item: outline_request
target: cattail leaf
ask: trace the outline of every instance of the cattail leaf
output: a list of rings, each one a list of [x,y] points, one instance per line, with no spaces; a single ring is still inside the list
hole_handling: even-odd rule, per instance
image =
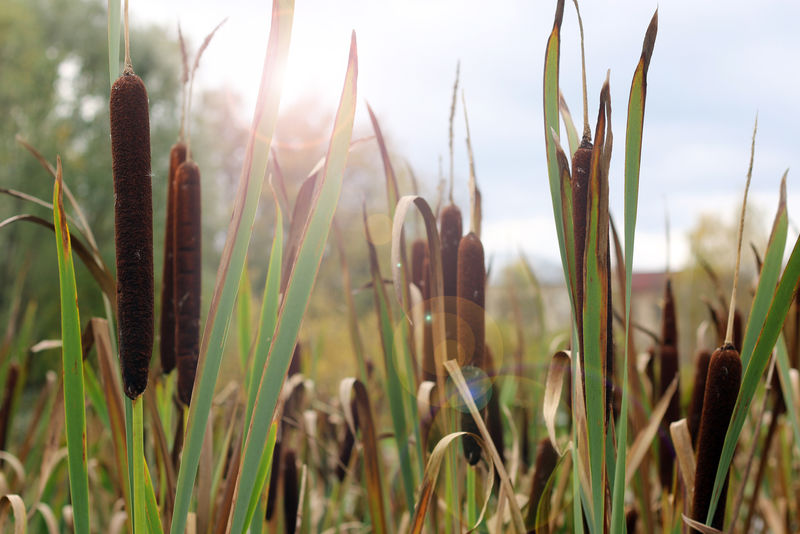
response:
[[[786,187],[787,169],[782,178],[780,188],[780,195],[778,207],[767,246],[763,264],[759,276],[759,281],[748,318],[745,334],[740,353],[742,358],[743,369],[746,368],[769,310],[770,301],[778,281],[786,243],[788,228],[788,220],[786,200]]]
[[[246,513],[244,525],[246,530],[249,527],[255,514],[257,505],[264,491],[278,491],[275,489],[270,489],[265,486],[270,479],[271,472],[273,467],[272,463],[277,435],[278,424],[277,421],[273,421],[270,426],[269,433],[264,448],[264,452],[259,466],[258,475],[255,488],[251,496]]]
[[[163,534],[163,528],[160,517],[158,504],[156,500],[155,493],[146,460],[144,462],[144,474],[145,514],[147,527],[147,531],[151,534]]]
[[[555,427],[555,422],[558,408],[561,399],[564,381],[564,376],[570,377],[571,353],[568,351],[559,351],[553,355],[548,370],[545,385],[545,390],[542,408],[545,424],[551,444],[560,457],[562,454],[557,442]]]
[[[779,282],[777,289],[772,297],[764,323],[759,334],[747,366],[744,370],[741,386],[726,435],[718,467],[706,523],[710,522],[714,516],[722,490],[724,480],[733,457],[735,448],[757,388],[767,366],[772,351],[777,341],[794,295],[800,283],[800,237],[798,237]]]
[[[596,532],[603,528],[603,498],[606,476],[604,465],[606,439],[605,408],[605,364],[607,340],[607,326],[608,278],[607,259],[609,247],[608,234],[609,221],[608,208],[608,171],[604,161],[604,153],[607,149],[606,138],[606,128],[610,129],[610,118],[607,114],[609,99],[608,78],[603,85],[591,161],[591,169],[587,202],[586,238],[584,258],[583,336],[588,436],[594,516],[593,521]]]
[[[90,325],[95,345],[103,390],[108,411],[111,434],[114,448],[114,454],[118,477],[127,509],[131,509],[131,502],[130,487],[128,477],[126,433],[122,397],[118,377],[116,356],[112,350],[107,320],[100,318],[91,318]],[[126,523],[132,527],[130,514],[126,514]],[[167,492],[174,491],[174,480],[172,485]]]
[[[434,347],[440,347],[440,342],[444,342],[444,301],[440,298],[444,293],[444,283],[442,277],[442,267],[441,246],[438,232],[436,228],[436,219],[428,203],[420,196],[409,195],[401,197],[396,206],[393,221],[391,251],[392,281],[397,298],[407,319],[411,322],[411,302],[405,299],[402,287],[402,250],[400,237],[405,218],[413,205],[417,208],[424,221],[427,236],[430,265],[433,276],[430,295],[432,300],[434,329]],[[444,363],[437,358],[437,366]]]
[[[251,295],[251,285],[248,270],[248,263],[246,258],[242,271],[239,288],[237,292],[237,316],[236,316],[240,362],[240,366],[241,370],[246,376],[250,376],[248,366],[251,346],[251,333],[250,329],[252,296]]]
[[[688,502],[693,502],[694,478],[696,467],[692,438],[689,432],[687,421],[685,418],[671,424],[669,430],[676,453],[684,486],[688,492]]]
[[[572,181],[569,163],[560,145],[560,141],[554,131],[550,131],[556,150],[560,179],[564,237],[566,250],[566,256],[568,276],[567,280],[571,298],[574,303],[578,303],[578,276],[582,276],[582,267],[578,268],[575,248],[576,244],[574,228],[574,203]]]
[[[675,377],[671,382],[654,408],[651,414],[647,425],[639,433],[634,440],[628,453],[618,458],[626,458],[626,470],[627,475],[624,483],[628,485],[633,478],[644,456],[650,447],[662,420],[678,387],[678,377]]]
[[[190,406],[186,432],[185,445],[178,477],[174,514],[170,530],[172,534],[184,533],[204,435],[234,305],[267,164],[269,149],[277,117],[283,76],[291,33],[293,10],[293,0],[274,0],[269,40],[253,122],[233,211],[202,339],[194,390],[197,398]],[[243,500],[249,502],[249,496]]]
[[[263,296],[257,335],[256,345],[250,365],[247,391],[248,395],[245,418],[245,429],[249,428],[250,420],[256,399],[257,389],[256,377],[260,377],[265,367],[274,330],[279,306],[283,242],[283,221],[282,210],[275,194],[275,230],[269,258],[269,263]]]
[[[725,534],[724,532],[715,528],[705,525],[698,521],[692,519],[688,517],[684,514],[681,514],[684,523],[690,527],[704,534]]]
[[[468,185],[470,197],[470,231],[475,234],[480,238],[482,225],[482,196],[479,188],[477,182],[474,159],[465,97],[462,89],[462,102],[464,114],[466,134],[466,144],[469,163],[469,176]]]
[[[638,208],[638,196],[643,128],[647,88],[647,77],[658,29],[658,11],[656,10],[645,33],[640,59],[634,72],[630,90],[626,123],[625,155],[624,216],[625,254],[625,341],[621,409],[617,439],[616,458],[622,458],[627,444],[627,433],[630,383],[635,383],[634,393],[641,393],[641,388],[637,381],[637,377],[630,372],[635,368],[633,360],[634,354],[629,344],[633,338],[630,327],[631,303],[631,283],[633,270],[634,240]],[[625,485],[621,481],[630,479],[626,472],[626,462],[618,461],[615,468],[613,488],[611,527],[613,531],[623,531],[625,519],[624,501]]]
[[[449,359],[445,364],[445,368],[453,381],[463,401],[468,408],[477,426],[484,443],[485,448],[491,459],[500,479],[501,493],[504,492],[510,508],[513,526],[515,530],[520,533],[525,532],[524,521],[509,478],[496,447],[492,441],[488,430],[476,406],[468,385],[457,362]]]
[[[458,438],[465,437],[469,434],[465,432],[454,432],[444,436],[439,440],[428,458],[420,488],[419,495],[415,508],[409,531],[414,534],[420,534],[423,530],[425,518],[429,510],[442,466],[450,451],[448,447]],[[488,469],[487,480],[485,484],[485,494],[482,506],[474,524],[469,527],[469,531],[474,531],[483,520],[488,506],[494,481],[492,474],[492,469]],[[480,437],[474,437],[486,453],[485,458],[491,459],[487,446]]]
[[[390,532],[390,528],[386,518],[383,487],[380,463],[380,452],[377,439],[376,429],[372,414],[372,409],[368,392],[364,384],[355,378],[343,379],[340,385],[340,394],[345,406],[351,403],[351,399],[357,415],[361,438],[364,457],[365,481],[368,505],[373,523],[372,527],[374,532],[384,534]],[[350,414],[348,423],[355,432],[356,429]]]
[[[353,34],[344,85],[321,180],[316,190],[315,197],[280,308],[265,368],[262,373],[246,439],[240,474],[236,504],[249,502],[254,490],[258,464],[261,458],[269,424],[276,408],[279,393],[290,363],[302,319],[305,313],[316,277],[341,189],[343,175],[350,143],[356,102],[357,56],[355,34]],[[244,506],[234,506],[232,532],[236,533],[243,532]]]
[[[580,140],[569,109],[563,94],[559,89],[559,109],[567,134],[568,143],[570,151],[570,158],[571,160],[579,146]]]
[[[88,247],[84,244],[76,234],[70,230],[69,234],[71,249],[78,257],[98,284],[101,290],[108,297],[112,304],[116,302],[116,286],[114,280],[104,263],[99,263]],[[0,222],[0,228],[10,225],[16,222],[26,221],[49,229],[55,232],[55,224],[37,216],[28,214],[21,214],[6,219]]]
[[[565,244],[565,239],[561,201],[561,191],[560,176],[555,145],[552,139],[551,130],[559,136],[559,71],[560,49],[560,31],[562,22],[564,6],[564,0],[558,0],[553,27],[547,42],[545,53],[543,84],[544,133],[550,190],[553,210],[564,276],[565,280],[569,280],[569,274]]]
[[[798,403],[795,397],[795,389],[792,384],[790,364],[785,340],[782,335],[777,345],[777,364],[778,374],[781,386],[781,390],[794,436],[794,442],[795,448],[800,448],[800,417],[798,413]]]
[[[363,216],[364,227],[366,232],[375,309],[378,319],[385,374],[385,384],[399,458],[399,462],[403,483],[405,500],[409,511],[413,509],[414,482],[409,455],[409,445],[404,437],[408,435],[404,404],[405,397],[403,386],[399,375],[401,370],[396,367],[397,359],[395,353],[395,327],[381,274],[376,250],[371,238],[367,222],[367,215],[365,210]],[[410,382],[413,378],[408,376],[405,378]],[[402,270],[397,268],[403,278]]]
[[[11,507],[14,519],[14,534],[25,534],[27,531],[27,517],[25,505],[23,499],[17,494],[6,494],[1,496],[0,497],[0,511],[3,507],[4,501],[7,501]],[[1,516],[0,527],[5,523],[4,516]]]
[[[371,107],[367,102],[367,108],[371,122],[379,148],[384,169],[384,173],[386,182],[387,204],[390,217],[393,215],[399,196],[399,191],[396,176],[391,163],[383,135],[379,124]]]
[[[70,491],[75,529],[79,532],[89,532],[89,502],[88,475],[86,459],[86,429],[82,349],[80,323],[71,242],[68,224],[63,210],[62,195],[63,178],[60,156],[57,160],[57,174],[54,189],[53,211],[57,253],[60,291],[62,351],[62,372],[64,388],[64,399]]]

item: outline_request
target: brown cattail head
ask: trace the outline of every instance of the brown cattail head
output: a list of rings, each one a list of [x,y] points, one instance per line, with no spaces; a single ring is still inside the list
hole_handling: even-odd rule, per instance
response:
[[[540,500],[548,481],[554,470],[557,464],[559,456],[548,438],[544,438],[538,444],[533,477],[526,520],[526,526],[529,532],[536,532],[537,528],[536,521],[536,516]]]
[[[572,174],[573,216],[573,231],[575,246],[575,254],[577,274],[576,301],[579,332],[582,338],[582,316],[581,312],[584,292],[583,283],[584,260],[585,250],[587,215],[588,196],[592,151],[593,146],[589,138],[584,136],[572,159]]]
[[[445,300],[446,324],[446,340],[454,340],[456,336],[455,306],[453,301],[457,294],[457,277],[458,251],[462,234],[462,215],[457,205],[451,204],[443,209],[440,216],[440,226],[443,286]]]
[[[669,428],[670,424],[680,419],[680,384],[671,398],[663,419],[659,433],[661,437],[659,452],[659,474],[662,488],[669,491],[671,487],[675,461],[675,452],[669,434]],[[659,398],[663,396],[672,381],[679,376],[679,367],[678,354],[674,345],[666,345],[661,347],[660,361]]]
[[[724,441],[740,386],[742,368],[739,354],[732,345],[724,345],[714,351],[710,359],[697,444],[695,483],[694,496],[692,506],[692,517],[699,521],[705,521],[710,503],[716,473]],[[723,529],[725,509],[725,501],[728,480],[726,475],[725,484],[711,526],[718,529]]]
[[[18,381],[20,374],[20,365],[16,362],[11,362],[8,368],[6,379],[5,388],[0,405],[0,450],[7,450],[7,439],[11,425],[11,419],[14,411],[13,408],[14,399]],[[2,461],[0,461],[0,466],[2,466]]]
[[[154,306],[151,166],[148,98],[145,84],[133,73],[120,76],[112,86],[110,100],[110,128],[115,199],[115,228],[118,318],[119,326],[119,347],[124,392],[133,400],[146,390],[150,358],[153,348]]]
[[[626,528],[626,532],[629,534],[635,534],[638,517],[638,513],[636,508],[629,508],[626,512],[625,516]]]
[[[696,445],[703,405],[707,375],[711,354],[708,350],[701,350],[698,354],[695,360],[694,386],[688,410],[687,419],[688,428],[691,436],[693,445]]]
[[[191,399],[199,353],[200,332],[201,280],[202,261],[201,254],[201,196],[199,167],[192,161],[186,161],[178,168],[176,181],[175,246],[175,294],[176,316],[176,358],[178,370],[178,393],[180,401],[188,406]]]
[[[479,238],[472,232],[462,238],[458,249],[457,278],[457,351],[459,365],[463,368],[471,366],[483,370],[483,355],[485,343],[485,313],[484,309],[485,291],[485,273],[483,247]],[[475,465],[480,459],[480,448],[477,442],[470,437],[465,437],[462,443],[469,465]],[[462,430],[478,434],[477,426],[471,414],[467,412],[462,415]],[[481,372],[467,374],[477,377],[477,383],[469,385],[473,395],[484,386]]]
[[[296,456],[294,451],[290,449],[285,452],[283,466],[284,470],[283,477],[283,493],[284,515],[285,530],[287,534],[294,534],[296,529],[299,501],[299,492],[298,475],[296,463]]]
[[[487,405],[486,412],[486,425],[490,436],[498,452],[501,462],[505,463],[504,450],[504,446],[503,427],[501,415],[500,400],[499,396],[500,390],[496,382],[497,374],[492,353],[487,344],[484,354],[484,365],[488,376],[491,382],[490,395]]]
[[[677,325],[676,318],[675,303],[672,289],[671,280],[668,278],[666,282],[664,297],[664,305],[662,317],[662,344],[665,346],[672,346],[677,347],[678,338],[677,333]]]
[[[162,373],[169,374],[175,366],[175,311],[174,288],[174,242],[175,194],[177,171],[178,167],[186,160],[186,144],[180,140],[172,146],[170,152],[168,182],[166,226],[164,242],[164,257],[161,302],[160,343],[160,354]]]
[[[484,264],[484,253],[481,241],[474,233],[470,233],[461,239],[458,251],[457,288],[457,305],[458,327],[457,332],[459,365],[463,367],[469,365],[482,367],[485,342],[485,284],[486,274]]]

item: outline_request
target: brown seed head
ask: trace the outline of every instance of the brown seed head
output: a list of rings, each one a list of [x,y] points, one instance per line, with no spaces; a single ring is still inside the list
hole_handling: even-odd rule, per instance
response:
[[[669,434],[669,425],[680,418],[680,384],[671,398],[662,422],[660,431],[661,439],[659,451],[659,473],[662,489],[671,489],[675,459],[675,452]],[[662,397],[675,377],[679,377],[679,365],[678,354],[674,345],[661,346],[660,363],[659,397]]]
[[[175,366],[175,312],[174,289],[174,247],[175,187],[178,167],[186,160],[186,144],[180,141],[171,146],[170,155],[168,181],[166,226],[164,242],[164,256],[161,303],[160,340],[160,354],[162,373],[169,374]]]
[[[285,529],[287,534],[294,534],[296,529],[299,501],[299,494],[298,473],[296,463],[296,456],[294,451],[289,449],[284,456],[284,463],[283,484],[284,492],[283,496]]]
[[[556,466],[558,461],[558,454],[548,438],[544,438],[538,444],[533,477],[526,521],[526,527],[536,532],[536,514],[538,509],[538,505],[548,481]]]
[[[192,161],[187,161],[178,167],[176,184],[175,245],[175,292],[176,314],[176,358],[178,370],[178,392],[180,400],[186,405],[190,403],[199,353],[200,331],[201,287],[202,258],[201,253],[201,196],[199,167]]]
[[[132,400],[141,395],[147,385],[149,363],[153,348],[154,306],[151,169],[149,116],[147,91],[141,79],[134,74],[124,74],[118,78],[112,86],[110,100],[110,128],[115,198],[115,228],[119,346],[124,391]]]
[[[716,473],[724,441],[740,386],[742,367],[739,355],[732,345],[726,345],[715,350],[710,359],[706,383],[700,427],[698,435],[694,496],[692,506],[692,518],[701,521],[705,521],[710,503]],[[711,526],[718,529],[723,529],[725,509],[725,499],[727,488],[727,478]]]

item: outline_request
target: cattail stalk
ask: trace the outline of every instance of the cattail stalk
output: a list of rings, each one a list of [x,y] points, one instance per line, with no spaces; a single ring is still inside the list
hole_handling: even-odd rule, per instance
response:
[[[176,341],[176,360],[178,371],[178,396],[182,403],[188,406],[191,399],[199,353],[200,332],[201,284],[202,261],[201,256],[201,200],[199,167],[190,159],[178,167],[176,183],[175,244],[175,289],[176,323],[175,337]]]
[[[471,367],[481,370],[485,367],[483,362],[485,342],[485,272],[483,247],[479,238],[474,233],[470,233],[460,240],[457,259],[457,323],[458,363],[462,368]],[[474,465],[480,460],[480,448],[474,439],[467,437],[462,442],[469,465]],[[469,413],[463,413],[462,418],[462,430],[478,434],[477,424]],[[477,372],[478,384],[469,384],[474,396],[477,390],[482,389],[483,373]]]
[[[149,114],[147,92],[143,82],[130,67],[126,41],[126,69],[112,86],[110,100],[110,128],[115,199],[115,228],[119,346],[124,392],[133,400],[146,389],[149,364],[153,346],[153,331],[154,327],[153,306],[154,299],[153,268],[152,205]]]

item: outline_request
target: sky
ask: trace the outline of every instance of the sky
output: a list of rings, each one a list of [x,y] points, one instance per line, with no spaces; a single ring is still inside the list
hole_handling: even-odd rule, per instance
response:
[[[297,0],[282,106],[310,97],[319,101],[320,109],[333,113],[341,92],[351,31],[357,34],[359,61],[357,129],[369,132],[366,101],[372,106],[390,140],[392,152],[406,158],[418,176],[436,184],[440,156],[449,175],[448,120],[456,62],[461,63],[461,84],[467,103],[477,176],[483,195],[483,240],[489,256],[511,260],[522,250],[540,261],[560,264],[546,171],[542,109],[542,76],[545,45],[553,23],[556,1],[392,0]],[[674,269],[691,260],[686,235],[701,213],[714,213],[729,223],[738,217],[746,176],[754,120],[757,113],[759,124],[749,202],[763,214],[766,233],[778,202],[779,179],[787,168],[800,169],[797,129],[800,119],[797,91],[800,86],[800,34],[794,26],[800,18],[800,4],[790,1],[717,3],[674,0],[659,5],[647,0],[612,0],[581,3],[585,35],[590,123],[594,132],[601,84],[610,70],[614,147],[610,177],[611,213],[621,223],[623,212],[623,161],[626,111],[630,85],[648,23],[658,6],[659,30],[648,78],[634,265],[637,270],[663,270],[665,263],[665,213],[669,213],[671,232],[670,260]],[[269,30],[271,3],[263,0],[191,1],[130,0],[131,23],[159,22],[171,32],[179,24],[196,44],[224,17],[229,17],[204,56],[197,83],[200,88],[230,88],[243,96],[242,121],[250,122]],[[582,120],[580,50],[577,19],[573,4],[567,1],[562,28],[561,87],[580,132]],[[463,110],[459,107],[455,120],[454,172],[457,204],[468,214],[468,171]],[[790,170],[788,182],[790,220],[800,197]],[[798,231],[792,222],[789,237],[793,243]]]

